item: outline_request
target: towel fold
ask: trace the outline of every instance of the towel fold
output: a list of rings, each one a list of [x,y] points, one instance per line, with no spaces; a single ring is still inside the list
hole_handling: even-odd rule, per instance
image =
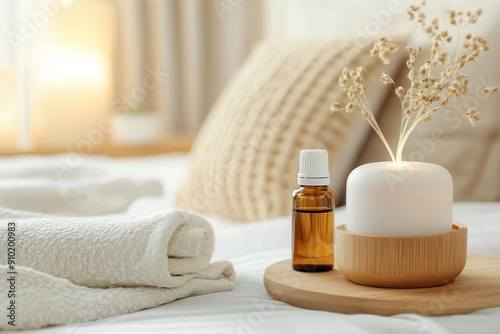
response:
[[[145,217],[133,218],[67,218],[43,216],[1,208],[2,220],[0,224],[0,240],[7,240],[8,222],[15,222],[15,263],[17,288],[16,302],[19,316],[15,328],[4,322],[0,322],[0,329],[18,329],[39,328],[44,326],[94,320],[113,315],[131,312],[160,305],[186,296],[231,290],[234,283],[234,270],[229,262],[210,263],[215,241],[212,227],[203,217],[181,210],[170,210]],[[0,252],[0,274],[5,277],[10,270],[7,266],[7,252]],[[0,282],[0,291],[7,291],[8,282],[2,278]]]
[[[34,329],[54,325],[62,325],[95,320],[117,315],[134,312],[168,303],[184,297],[227,291],[233,287],[234,272],[232,266],[226,262],[217,262],[200,271],[190,280],[179,287],[170,289],[150,287],[120,288],[99,289],[76,285],[67,280],[52,276],[23,267],[17,267],[17,277],[16,288],[19,292],[16,302],[17,321],[15,327],[8,325],[9,318],[2,319],[0,323],[0,330],[15,330]],[[7,266],[0,265],[0,277],[8,277],[8,270]],[[1,309],[6,310],[8,306],[6,298],[2,298]],[[7,286],[2,278],[0,285],[2,291],[6,291]]]

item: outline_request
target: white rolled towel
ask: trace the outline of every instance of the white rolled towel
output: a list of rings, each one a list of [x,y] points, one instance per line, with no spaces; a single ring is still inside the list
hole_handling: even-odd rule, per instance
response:
[[[16,329],[37,328],[49,325],[94,320],[113,315],[131,312],[159,305],[190,295],[230,290],[234,283],[234,270],[229,262],[210,263],[215,241],[212,227],[203,217],[181,210],[169,210],[145,217],[131,218],[113,218],[99,217],[91,218],[29,217],[29,213],[18,212],[10,210],[0,210],[0,214],[9,214],[8,219],[3,215],[0,227],[0,240],[7,240],[8,222],[15,222],[15,265],[19,272],[19,283],[24,291],[16,301],[20,314],[18,326],[12,328],[4,322],[0,324],[0,329]],[[7,252],[0,252],[0,272],[9,273]],[[47,287],[58,292],[55,297],[47,295]],[[0,284],[2,291],[6,291],[8,281],[2,280]],[[50,308],[44,307],[48,302],[51,298]],[[100,303],[94,303],[98,295]],[[79,309],[89,312],[75,312]]]

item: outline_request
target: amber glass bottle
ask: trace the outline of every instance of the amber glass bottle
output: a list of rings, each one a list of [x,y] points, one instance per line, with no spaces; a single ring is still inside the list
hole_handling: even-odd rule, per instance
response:
[[[334,261],[334,249],[333,245],[334,229],[334,210],[335,202],[334,192],[329,188],[328,155],[326,150],[311,149],[300,151],[300,160],[298,181],[300,188],[294,191],[293,196],[292,235],[292,266],[294,270],[309,272],[319,272],[332,270]]]

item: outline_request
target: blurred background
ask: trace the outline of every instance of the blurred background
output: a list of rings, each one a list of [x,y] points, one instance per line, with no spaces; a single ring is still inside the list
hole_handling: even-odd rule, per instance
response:
[[[175,150],[188,150],[194,137],[221,91],[258,41],[267,38],[317,38],[344,37],[359,46],[388,29],[398,32],[407,28],[403,2],[399,0],[360,1],[326,0],[0,0],[0,154],[75,152],[105,153],[121,155],[158,153]],[[428,6],[445,7],[448,1],[436,1]]]
[[[266,37],[287,34],[295,37],[326,36],[343,33],[353,35],[357,31],[344,28],[355,21],[363,23],[372,18],[369,11],[359,11],[358,5],[335,0],[315,0],[313,6],[306,0],[131,0],[1,0],[0,5],[0,153],[53,153],[67,151],[79,151],[85,153],[145,154],[175,150],[188,150],[193,138],[220,92],[251,51],[256,42]],[[386,0],[376,6],[386,8]]]
[[[0,152],[52,152],[72,150],[93,153],[127,147],[155,148],[159,150],[188,149],[189,145],[222,88],[264,33],[266,17],[263,1],[207,0],[1,0],[0,6]]]

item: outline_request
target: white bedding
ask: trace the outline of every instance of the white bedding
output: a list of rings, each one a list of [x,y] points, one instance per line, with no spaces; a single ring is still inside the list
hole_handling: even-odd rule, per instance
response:
[[[149,310],[105,319],[96,322],[48,328],[24,333],[64,333],[68,334],[93,333],[140,333],[145,332],[170,333],[397,333],[500,333],[500,308],[488,309],[465,315],[438,317],[427,317],[405,314],[389,317],[366,315],[348,315],[300,309],[271,299],[267,294],[262,283],[264,271],[267,265],[290,257],[290,217],[282,217],[266,221],[236,224],[220,217],[206,216],[214,227],[217,240],[214,260],[228,259],[234,263],[237,277],[234,290],[222,293],[187,298]],[[119,174],[127,176],[138,175],[161,179],[164,185],[165,195],[159,198],[143,198],[132,204],[125,215],[141,215],[172,207],[174,194],[190,161],[187,154],[170,154],[160,156],[133,158],[84,157],[83,163],[108,168]],[[483,254],[500,256],[500,203],[455,203],[454,208],[454,220],[469,226],[469,253]],[[4,166],[15,164],[34,164],[41,160],[54,159],[65,161],[66,155],[51,158],[29,157],[0,158],[0,164]],[[345,223],[345,208],[338,208],[336,212],[336,225]]]

